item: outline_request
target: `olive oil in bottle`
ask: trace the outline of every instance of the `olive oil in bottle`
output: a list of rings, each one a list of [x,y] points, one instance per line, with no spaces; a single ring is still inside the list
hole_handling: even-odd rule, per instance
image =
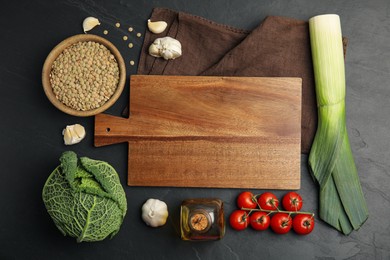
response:
[[[219,240],[224,236],[225,230],[225,225],[223,203],[221,199],[187,199],[182,202],[181,209],[180,220],[181,238],[184,240],[198,241],[215,240]]]

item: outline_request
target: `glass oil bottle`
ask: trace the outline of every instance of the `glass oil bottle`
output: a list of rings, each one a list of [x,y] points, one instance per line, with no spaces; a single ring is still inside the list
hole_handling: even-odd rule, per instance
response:
[[[202,198],[200,199],[188,199],[183,201],[181,205],[180,220],[181,238],[184,240],[196,241],[219,240],[225,235],[225,223],[224,216],[223,201],[219,199],[206,199]]]

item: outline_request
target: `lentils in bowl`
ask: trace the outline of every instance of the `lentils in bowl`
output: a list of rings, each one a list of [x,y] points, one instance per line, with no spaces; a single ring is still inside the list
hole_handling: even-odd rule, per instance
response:
[[[123,89],[125,81],[125,67],[123,59],[117,49],[110,42],[103,38],[95,35],[76,35],[65,40],[55,47],[46,59],[43,70],[42,77],[45,92],[51,102],[59,109],[68,114],[79,116],[86,116],[95,115],[109,108],[119,97]]]

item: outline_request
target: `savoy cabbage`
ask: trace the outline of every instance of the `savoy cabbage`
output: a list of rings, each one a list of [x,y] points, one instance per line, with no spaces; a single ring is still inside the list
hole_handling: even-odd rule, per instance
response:
[[[104,161],[93,160],[86,157],[78,158],[75,152],[68,151],[63,153],[60,159],[60,164],[51,174],[48,178],[43,188],[42,196],[46,209],[57,227],[63,234],[76,238],[78,242],[87,241],[99,241],[115,235],[119,230],[125,216],[127,209],[127,205],[125,193],[121,184],[117,173],[113,167]]]

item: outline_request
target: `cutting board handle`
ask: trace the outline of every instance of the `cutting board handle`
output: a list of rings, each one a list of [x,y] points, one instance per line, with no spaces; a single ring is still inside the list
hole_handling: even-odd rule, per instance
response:
[[[99,114],[95,116],[95,127],[94,132],[95,130],[94,145],[97,147],[114,144],[118,143],[127,142],[128,139],[124,130],[128,127],[128,119],[110,115],[106,114]]]

